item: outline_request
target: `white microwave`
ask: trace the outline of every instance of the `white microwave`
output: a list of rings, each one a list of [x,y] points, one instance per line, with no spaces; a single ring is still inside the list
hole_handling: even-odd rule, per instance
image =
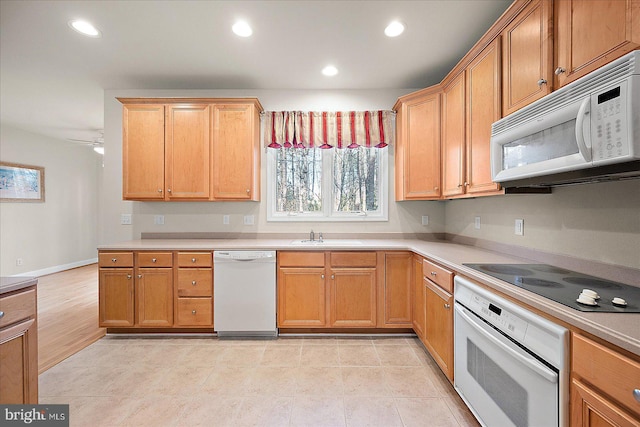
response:
[[[640,51],[634,51],[494,123],[492,127],[491,148],[492,179],[505,187],[547,186],[635,177],[640,177]]]

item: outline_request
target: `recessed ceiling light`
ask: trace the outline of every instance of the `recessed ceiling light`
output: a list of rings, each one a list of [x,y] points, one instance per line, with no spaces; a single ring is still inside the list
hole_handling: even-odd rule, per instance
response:
[[[405,28],[404,24],[398,21],[392,21],[384,30],[385,34],[389,37],[396,37],[403,33]]]
[[[237,21],[232,27],[233,32],[237,35],[241,37],[248,37],[252,35],[253,31],[252,29],[247,22],[243,21]]]
[[[101,32],[89,22],[82,20],[73,20],[68,23],[71,28],[80,33],[87,36],[97,38],[101,37]]]
[[[322,69],[322,74],[326,76],[334,76],[338,74],[338,70],[335,66],[331,65],[328,65]]]

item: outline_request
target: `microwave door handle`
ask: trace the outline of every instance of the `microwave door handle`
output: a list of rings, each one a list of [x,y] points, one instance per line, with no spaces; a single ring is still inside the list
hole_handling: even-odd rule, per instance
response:
[[[587,147],[587,142],[585,138],[584,126],[585,124],[585,117],[589,115],[590,111],[590,97],[587,97],[581,104],[579,108],[576,120],[576,125],[575,129],[576,139],[579,151],[582,156],[586,162],[592,162],[591,146]]]
[[[466,309],[455,304],[455,310],[466,322],[470,326],[500,349],[510,354],[515,359],[532,370],[551,383],[557,383],[557,377],[556,373],[548,369],[532,358],[530,359],[519,353],[480,327],[467,313]]]

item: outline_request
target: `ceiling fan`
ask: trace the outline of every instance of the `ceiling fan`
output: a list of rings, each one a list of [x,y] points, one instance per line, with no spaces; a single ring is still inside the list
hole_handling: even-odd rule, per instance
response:
[[[66,140],[74,143],[81,144],[93,147],[94,151],[104,156],[104,135],[103,131],[100,131],[98,136],[90,140],[86,139],[76,139],[68,138]]]

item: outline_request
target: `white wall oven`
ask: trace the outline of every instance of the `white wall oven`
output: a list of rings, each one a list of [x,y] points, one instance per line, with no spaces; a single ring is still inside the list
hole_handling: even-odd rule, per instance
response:
[[[568,353],[569,331],[494,294],[464,278],[455,276],[454,352],[454,384],[457,391],[483,426],[547,427],[568,425],[568,380],[569,376]]]

